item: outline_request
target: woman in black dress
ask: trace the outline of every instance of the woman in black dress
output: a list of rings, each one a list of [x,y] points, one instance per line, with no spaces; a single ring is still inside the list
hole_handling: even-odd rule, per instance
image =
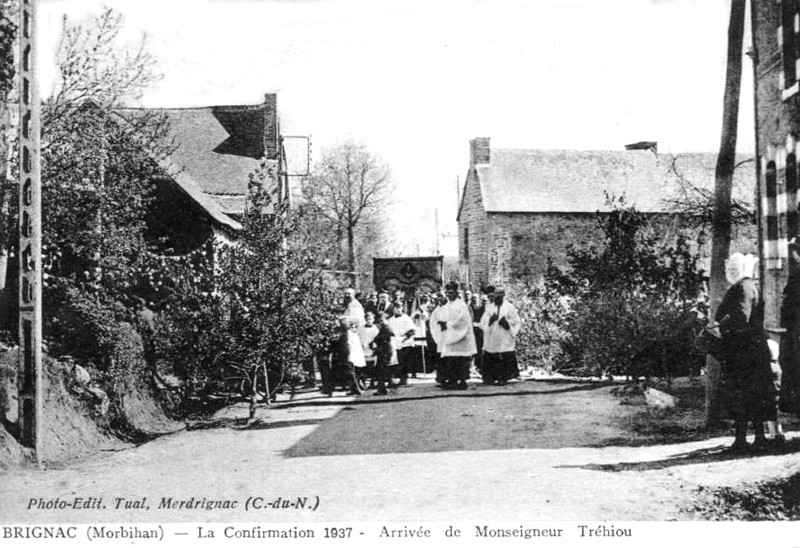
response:
[[[755,432],[755,449],[762,449],[767,445],[762,422],[775,419],[770,415],[775,413],[774,403],[770,403],[770,397],[772,378],[766,337],[763,330],[763,309],[757,286],[752,278],[756,259],[739,253],[733,253],[726,263],[726,276],[731,286],[726,293],[715,315],[722,337],[724,349],[723,366],[723,377],[726,390],[730,398],[730,410],[735,422],[735,440],[731,450],[735,452],[744,452],[749,450],[746,440],[748,421],[752,421]]]
[[[780,358],[782,373],[780,392],[780,408],[783,412],[800,415],[800,246],[794,237],[788,246],[793,260],[790,266],[790,274],[784,289],[781,307],[781,326],[787,330],[781,338]]]

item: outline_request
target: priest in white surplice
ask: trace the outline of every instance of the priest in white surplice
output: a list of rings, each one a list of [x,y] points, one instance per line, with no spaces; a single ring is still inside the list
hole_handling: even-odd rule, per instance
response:
[[[510,379],[519,378],[519,371],[516,355],[516,338],[521,326],[521,320],[514,306],[505,300],[505,291],[488,285],[486,292],[490,300],[481,319],[480,326],[484,333],[483,350],[483,368],[482,375],[484,384],[493,384],[506,385]]]
[[[473,328],[472,316],[467,304],[458,297],[458,283],[452,282],[446,285],[446,293],[448,301],[437,315],[436,320],[441,330],[441,355],[444,361],[443,388],[466,390],[472,356],[476,354],[476,346]]]

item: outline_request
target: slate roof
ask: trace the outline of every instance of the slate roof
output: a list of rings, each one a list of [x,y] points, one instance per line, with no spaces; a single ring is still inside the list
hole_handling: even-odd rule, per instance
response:
[[[225,214],[242,214],[245,204],[249,174],[255,170],[264,154],[265,104],[242,106],[218,106],[191,108],[156,109],[166,114],[169,120],[171,134],[177,147],[170,157],[170,162],[196,183],[205,194],[214,200]],[[133,115],[143,109],[119,109],[123,116],[127,112]]]
[[[607,210],[604,191],[616,196],[625,195],[629,204],[636,206],[640,211],[653,213],[671,211],[666,200],[678,197],[682,187],[672,168],[674,157],[677,171],[699,188],[713,189],[716,153],[658,154],[648,150],[613,151],[537,150],[491,149],[490,164],[478,164],[475,169],[481,188],[485,212],[563,213],[572,212],[593,212]],[[736,170],[734,185],[736,198],[752,204],[755,190],[753,164],[749,163]],[[736,161],[744,161],[748,157],[740,156]]]
[[[235,231],[241,230],[242,226],[239,222],[227,215],[216,201],[205,193],[197,182],[184,170],[169,158],[157,158],[158,164],[164,174],[174,181],[178,188],[198,204],[211,220],[221,227]],[[127,124],[126,109],[118,109],[110,114],[123,124]]]

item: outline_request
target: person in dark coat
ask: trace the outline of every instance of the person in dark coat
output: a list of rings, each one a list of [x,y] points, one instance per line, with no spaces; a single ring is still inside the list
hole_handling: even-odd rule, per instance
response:
[[[363,303],[363,307],[366,315],[368,313],[372,313],[374,318],[378,311],[378,306],[377,295],[374,293],[370,293],[366,298],[365,302]]]
[[[472,294],[469,304],[471,313],[473,318],[473,327],[476,343],[476,353],[474,361],[477,370],[479,374],[483,375],[483,353],[484,333],[480,326],[482,317],[486,308],[488,301],[488,296],[484,293],[482,294]]]
[[[780,313],[782,327],[786,329],[786,333],[781,337],[780,350],[781,379],[779,400],[780,410],[790,414],[800,415],[800,246],[794,237],[788,246],[795,264],[790,265],[790,274],[783,292],[783,296]]]
[[[377,389],[374,395],[387,395],[387,388],[396,388],[393,383],[389,374],[389,367],[392,357],[395,352],[393,345],[394,334],[388,324],[389,316],[387,311],[377,313],[376,324],[378,328],[378,332],[372,343],[376,358],[376,371]]]
[[[389,295],[387,291],[383,290],[378,294],[375,312],[376,314],[376,319],[378,319],[379,314],[382,312],[386,312],[390,317],[394,315],[394,309],[389,299]]]
[[[359,386],[357,368],[366,366],[360,341],[356,332],[356,320],[348,316],[341,316],[339,320],[339,331],[332,343],[331,366],[333,379],[328,395],[337,384],[344,387],[350,395],[360,395],[362,392]]]
[[[715,316],[721,333],[724,350],[723,357],[723,378],[730,401],[730,410],[735,422],[735,440],[730,449],[735,452],[745,452],[749,450],[746,438],[748,422],[752,421],[755,432],[755,449],[763,449],[766,445],[763,423],[771,418],[774,407],[770,405],[770,392],[772,388],[772,375],[766,336],[763,330],[763,310],[758,289],[752,277],[756,260],[751,256],[746,257],[740,253],[733,253],[726,263],[726,276],[731,286],[724,296]]]
[[[331,396],[335,387],[336,381],[334,377],[334,371],[332,358],[338,334],[335,328],[330,328],[321,338],[315,353],[315,361],[320,374],[321,382],[321,392],[326,395]]]

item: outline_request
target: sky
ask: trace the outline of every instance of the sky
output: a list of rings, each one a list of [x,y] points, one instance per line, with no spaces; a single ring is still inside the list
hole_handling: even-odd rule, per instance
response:
[[[390,163],[397,185],[394,207],[387,213],[397,254],[456,254],[457,183],[462,184],[468,169],[469,139],[490,136],[492,148],[622,150],[625,144],[645,140],[658,142],[659,152],[714,151],[719,148],[729,0],[323,0],[41,0],[39,12],[41,87],[44,96],[53,88],[55,52],[64,15],[78,22],[108,6],[125,15],[125,40],[135,43],[144,33],[164,77],[141,98],[140,106],[179,107],[261,103],[264,93],[277,91],[282,133],[312,137],[312,161],[326,147],[352,137]],[[745,59],[738,150],[749,153],[753,148],[752,65]]]

